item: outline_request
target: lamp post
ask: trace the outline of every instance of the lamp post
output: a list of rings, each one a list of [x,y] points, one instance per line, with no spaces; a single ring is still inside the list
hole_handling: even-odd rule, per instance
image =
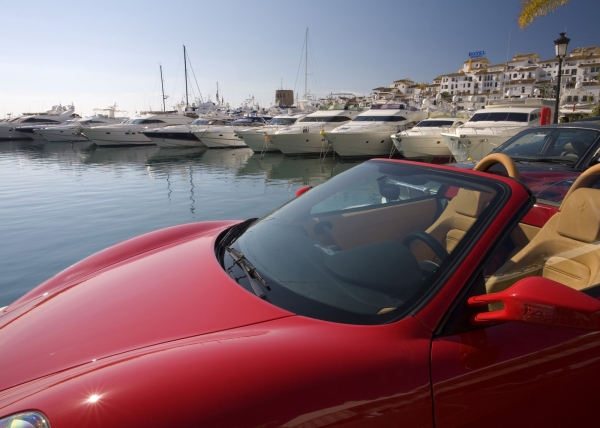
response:
[[[566,55],[568,46],[570,39],[565,36],[566,32],[561,32],[559,38],[554,41],[555,45],[556,55],[559,64],[558,71],[556,93],[556,98],[554,114],[554,123],[558,123],[559,104],[560,96],[560,90],[562,67],[562,62]]]

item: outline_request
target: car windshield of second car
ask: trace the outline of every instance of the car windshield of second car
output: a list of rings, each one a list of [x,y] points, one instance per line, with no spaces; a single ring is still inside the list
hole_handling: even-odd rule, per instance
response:
[[[239,260],[242,256],[260,280],[264,291],[257,294],[274,304],[297,314],[330,321],[357,324],[379,324],[392,321],[405,315],[431,290],[446,271],[454,266],[461,254],[492,219],[507,190],[496,181],[437,169],[383,161],[368,161],[329,180],[254,223],[223,251],[223,266],[235,280],[251,292],[248,266],[241,268]]]
[[[545,162],[555,162],[569,164],[574,164],[585,155],[588,150],[600,136],[598,131],[588,129],[568,128],[559,128],[537,129],[525,131],[508,141],[496,151],[510,156],[516,160],[525,160],[534,162],[538,161]]]

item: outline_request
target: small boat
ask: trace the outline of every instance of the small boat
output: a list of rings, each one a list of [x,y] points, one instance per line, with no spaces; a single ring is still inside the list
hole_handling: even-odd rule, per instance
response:
[[[148,129],[142,133],[160,147],[207,147],[193,132],[206,128],[209,126],[224,126],[231,122],[233,118],[211,118],[203,117],[195,120],[189,124],[183,125],[175,125],[163,127],[155,129]]]
[[[447,163],[453,161],[453,156],[440,133],[453,133],[456,127],[462,125],[467,119],[452,117],[438,117],[423,120],[411,129],[405,130],[391,136],[395,148],[407,159],[423,161],[434,163]]]
[[[218,125],[214,126],[210,125],[198,130],[194,131],[194,135],[209,148],[230,148],[247,147],[243,140],[234,134],[237,128],[260,127],[266,125],[271,118],[267,118],[259,116],[249,116],[240,118],[226,125]]]
[[[280,129],[292,125],[302,118],[306,117],[307,113],[289,113],[285,114],[279,115],[270,120],[267,125],[260,127],[252,127],[237,129],[234,134],[239,138],[242,139],[244,143],[256,153],[276,152],[280,152],[280,150],[272,144],[270,138],[266,133],[273,133]]]
[[[330,144],[324,136],[326,132],[351,121],[361,112],[354,110],[348,110],[338,109],[336,110],[320,110],[308,115],[289,126],[274,131],[267,131],[266,134],[273,145],[286,155],[321,155],[326,153],[331,149]]]
[[[54,124],[57,125],[69,120],[80,118],[80,116],[74,112],[74,106],[65,107],[61,105],[56,105],[49,111],[42,113],[25,113],[20,116],[11,119],[5,122],[0,123],[0,141],[37,140],[43,141],[42,137],[34,135],[34,131],[42,127]]]
[[[420,121],[427,118],[427,112],[404,104],[375,104],[370,109],[359,114],[351,121],[345,124],[324,132],[325,137],[331,144],[335,152],[342,157],[386,156],[391,153],[393,146],[391,135],[405,129],[409,129]]]
[[[490,100],[484,109],[477,110],[466,123],[456,128],[454,133],[441,133],[447,146],[450,150],[456,161],[479,160],[486,156],[508,139],[524,129],[541,124],[546,117],[551,117],[554,106],[554,101],[535,98],[510,98],[512,99]],[[545,114],[542,109],[547,109]]]

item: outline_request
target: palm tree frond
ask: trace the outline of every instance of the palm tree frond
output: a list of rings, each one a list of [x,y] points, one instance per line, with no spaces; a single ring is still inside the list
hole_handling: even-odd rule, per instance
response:
[[[567,4],[570,0],[522,0],[521,7],[521,11],[517,20],[521,31],[531,24],[535,18],[546,15],[554,11],[561,6]]]

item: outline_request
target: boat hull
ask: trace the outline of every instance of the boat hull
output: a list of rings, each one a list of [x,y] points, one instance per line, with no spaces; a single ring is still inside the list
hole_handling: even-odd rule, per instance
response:
[[[390,155],[393,147],[393,143],[390,135],[392,131],[378,133],[368,132],[360,132],[346,133],[342,132],[338,133],[333,132],[325,133],[326,139],[331,143],[334,150],[339,156],[346,157],[388,156]]]
[[[209,148],[240,148],[247,147],[243,140],[236,136],[235,136],[233,131],[197,131],[193,134],[205,145]]]
[[[501,135],[503,136],[478,134],[479,135],[464,135],[441,133],[446,145],[457,162],[472,160],[480,160],[486,156],[512,136],[513,135]]]
[[[75,128],[65,129],[67,128],[59,129],[55,129],[50,128],[44,129],[36,130],[36,134],[39,134],[44,139],[49,142],[74,142],[89,141],[86,137]]]
[[[319,155],[324,154],[332,150],[330,143],[319,133],[304,133],[302,134],[278,134],[270,135],[270,141],[283,153],[287,155]]]
[[[394,135],[392,138],[395,148],[406,158],[415,160],[426,161],[434,163],[442,163],[453,162],[454,159],[452,153],[446,144],[444,139],[441,135],[421,136],[410,136]]]
[[[87,138],[98,146],[126,146],[149,145],[154,145],[155,143],[144,135],[141,131],[114,129],[105,129],[90,128],[90,129],[81,131]]]
[[[271,143],[271,139],[262,132],[253,131],[255,132],[246,132],[242,134],[238,134],[238,137],[242,138],[245,144],[250,148],[256,153],[265,153],[267,152],[276,153],[281,151]]]
[[[152,142],[160,147],[207,147],[193,134],[192,130],[184,133],[146,133],[145,136],[149,138]]]

